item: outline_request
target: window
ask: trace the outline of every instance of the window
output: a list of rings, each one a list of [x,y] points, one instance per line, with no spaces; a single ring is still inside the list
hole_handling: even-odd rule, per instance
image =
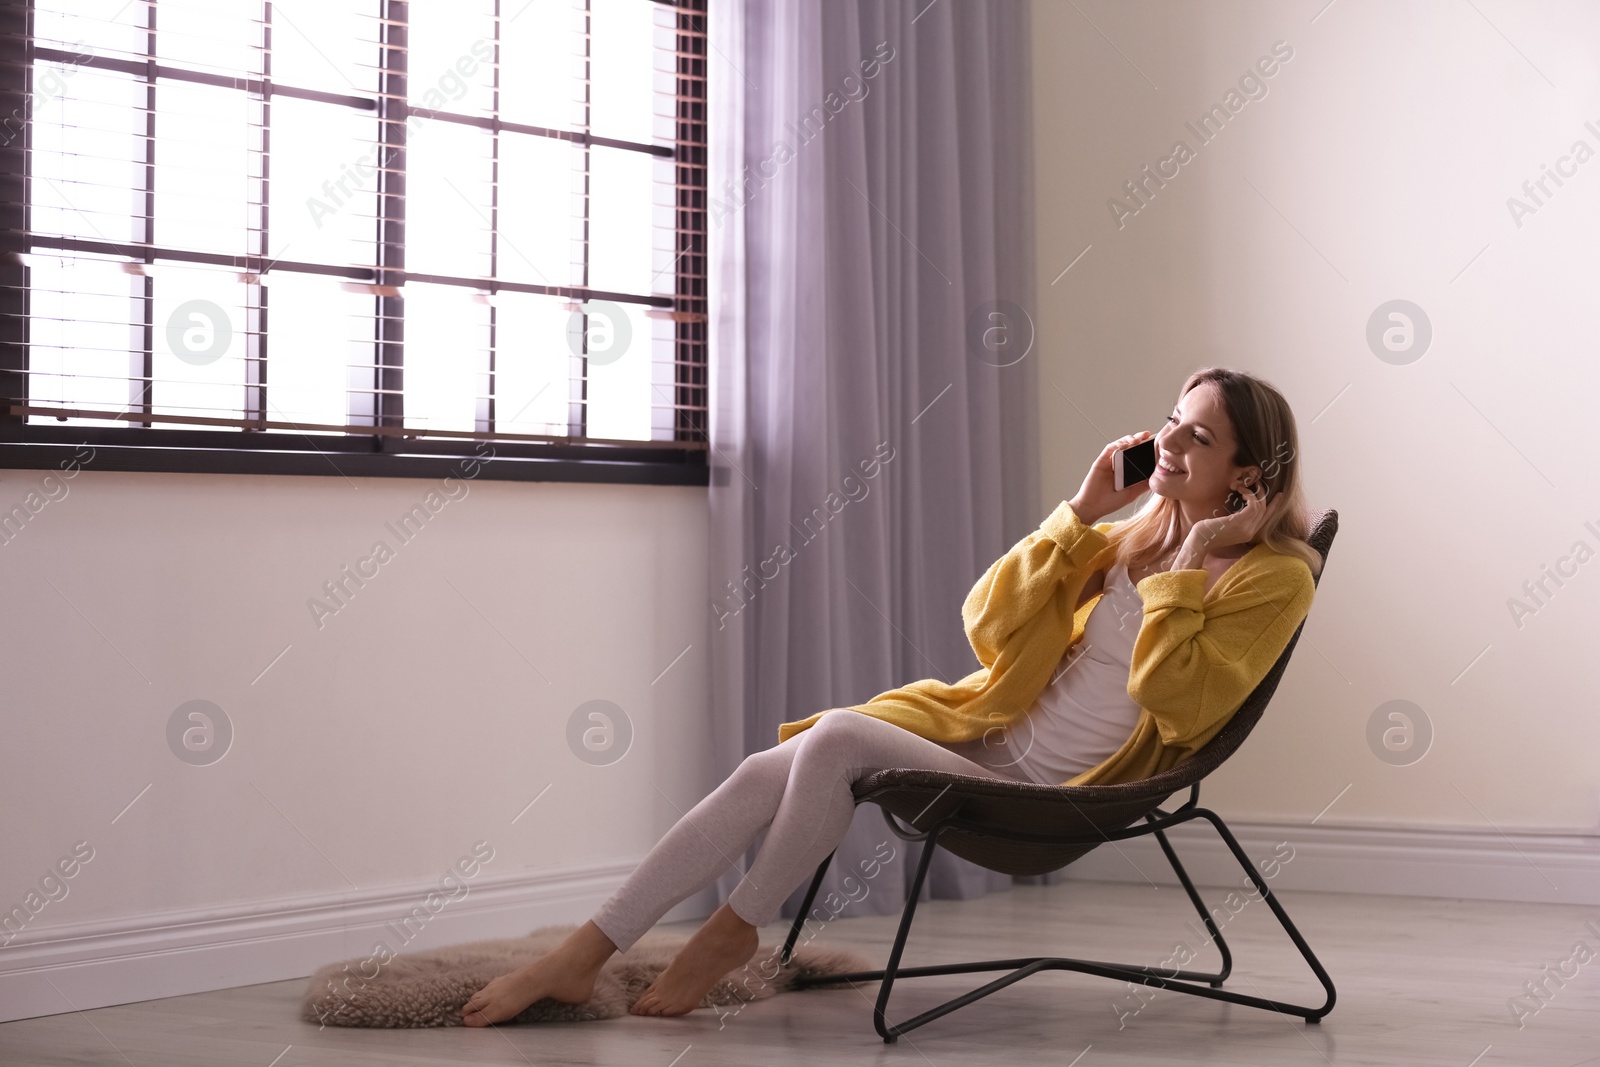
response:
[[[99,468],[424,476],[493,450],[486,476],[705,484],[705,0],[34,0],[5,8],[0,91],[0,387],[0,466],[49,467],[91,445]]]

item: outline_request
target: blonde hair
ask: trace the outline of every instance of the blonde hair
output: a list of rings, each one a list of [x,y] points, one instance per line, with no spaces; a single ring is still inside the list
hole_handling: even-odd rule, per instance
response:
[[[1313,575],[1320,573],[1322,556],[1306,542],[1311,528],[1300,472],[1300,453],[1295,420],[1288,402],[1271,383],[1243,371],[1214,367],[1197,370],[1184,382],[1179,398],[1203,383],[1215,384],[1235,435],[1236,449],[1231,462],[1237,466],[1259,466],[1271,500],[1282,494],[1283,502],[1250,543],[1264,543],[1277,553],[1297,556],[1306,562]],[[1132,569],[1157,563],[1182,546],[1179,534],[1180,505],[1176,500],[1152,494],[1130,519],[1116,523],[1108,535],[1117,552],[1117,560]]]

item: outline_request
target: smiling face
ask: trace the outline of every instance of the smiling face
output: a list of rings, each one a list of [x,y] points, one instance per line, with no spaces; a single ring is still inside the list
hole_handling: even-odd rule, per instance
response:
[[[1155,494],[1180,501],[1190,521],[1227,514],[1226,501],[1230,489],[1245,493],[1245,485],[1260,480],[1260,466],[1236,466],[1232,461],[1236,448],[1235,434],[1217,386],[1205,381],[1181,397],[1164,427],[1156,434],[1158,465],[1148,484]]]

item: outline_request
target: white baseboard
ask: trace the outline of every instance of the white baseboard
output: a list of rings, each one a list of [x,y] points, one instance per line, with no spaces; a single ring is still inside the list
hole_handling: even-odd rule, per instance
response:
[[[1268,883],[1273,888],[1600,906],[1600,835],[1563,832],[1502,832],[1485,828],[1406,828],[1226,820],[1243,849],[1256,862],[1278,858],[1277,870]],[[1066,869],[1068,879],[1178,885],[1177,880],[1153,836],[1104,844]],[[1168,838],[1195,883],[1210,886],[1240,886],[1246,877],[1224,843],[1202,818],[1169,830]]]
[[[333,892],[283,901],[26,930],[0,951],[0,1022],[305,976],[331,961],[369,955],[380,940],[397,952],[520,934],[542,925],[580,921],[598,907],[635,867],[637,859],[585,866],[479,876],[463,898],[443,905],[419,930],[399,930],[393,925],[438,887],[432,882],[364,892]],[[1292,824],[1238,820],[1228,823],[1252,860],[1278,859],[1271,888],[1590,905],[1600,905],[1600,836],[1581,834]],[[1067,868],[1068,879],[1176,885],[1176,879],[1152,836],[1104,845]],[[1175,849],[1197,885],[1240,886],[1245,875],[1209,826],[1198,820],[1168,832]],[[667,913],[668,920],[707,915],[715,902],[709,890]]]
[[[24,931],[0,950],[0,1022],[232,987],[304,977],[332,961],[370,956],[379,940],[398,953],[475,940],[519,936],[539,926],[583,921],[615,890],[638,863],[638,858],[579,867],[531,870],[472,878],[468,892],[405,927],[395,925],[440,887],[433,881],[362,892],[333,892],[222,909],[201,909],[111,921],[51,925]],[[710,891],[689,899],[667,914],[666,920],[707,915],[716,904]]]

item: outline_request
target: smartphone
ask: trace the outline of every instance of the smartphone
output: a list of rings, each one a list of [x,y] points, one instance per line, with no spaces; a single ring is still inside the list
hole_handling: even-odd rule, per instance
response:
[[[1114,474],[1114,489],[1119,491],[1127,487],[1149,479],[1155,470],[1156,462],[1156,443],[1153,437],[1139,444],[1117,451],[1113,454]]]

